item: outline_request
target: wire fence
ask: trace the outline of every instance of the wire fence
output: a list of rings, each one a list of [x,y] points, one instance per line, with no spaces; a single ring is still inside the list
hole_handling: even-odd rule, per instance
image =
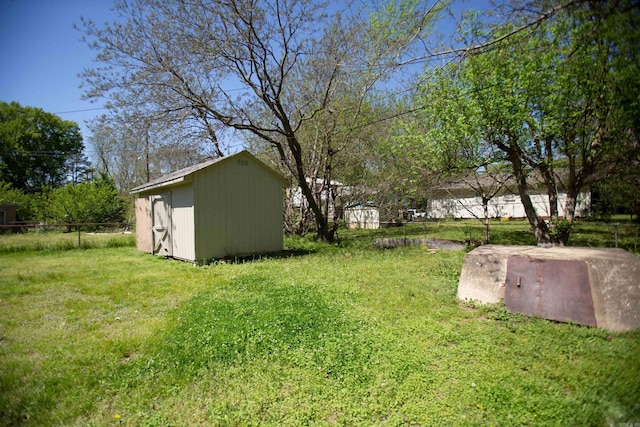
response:
[[[107,223],[51,223],[17,222],[0,226],[0,253],[18,252],[28,250],[65,250],[77,248],[116,247],[135,246],[135,224],[127,222]]]
[[[443,220],[428,220],[380,222],[379,230],[368,230],[375,237],[416,238],[442,238],[464,242],[471,245],[486,243],[487,227],[484,221],[472,219],[447,219]],[[573,246],[611,248],[621,248],[636,253],[640,252],[640,224],[627,218],[617,218],[611,221],[578,220],[573,223],[568,245]],[[536,238],[528,221],[520,219],[491,219],[488,225],[490,237],[489,243],[508,245],[537,245]]]
[[[125,222],[113,222],[91,223],[52,223],[34,222],[19,221],[8,224],[0,224],[0,234],[11,233],[17,233],[29,231],[40,231],[44,232],[53,231],[80,231],[114,230],[131,231],[131,230],[135,223]]]
[[[52,223],[18,222],[6,225],[0,225],[0,252],[14,251],[20,248],[43,249],[51,248],[66,249],[111,246],[135,246],[135,222],[85,223]],[[485,226],[480,220],[449,220],[408,221],[381,223],[379,229],[364,230],[360,229],[341,229],[340,234],[341,238],[367,238],[373,240],[377,238],[436,238],[467,243],[471,245],[484,243],[486,232]],[[636,253],[640,253],[640,223],[621,220],[616,222],[584,221],[575,221],[568,245],[588,247],[620,248]],[[491,243],[511,245],[536,245],[535,237],[527,221],[517,220],[490,220]]]

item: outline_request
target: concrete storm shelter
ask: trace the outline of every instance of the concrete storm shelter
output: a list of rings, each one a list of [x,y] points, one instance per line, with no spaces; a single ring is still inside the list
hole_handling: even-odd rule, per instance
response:
[[[169,174],[130,190],[135,197],[137,250],[162,256],[200,263],[219,258],[277,252],[283,250],[283,189],[289,184],[284,178],[248,152],[244,151],[233,155],[204,162]]]
[[[523,313],[552,320],[598,327],[618,332],[632,330],[640,327],[640,258],[622,249],[607,248],[554,247],[548,248],[520,246],[485,245],[477,248],[466,254],[460,278],[457,295],[460,300],[471,300],[486,304],[503,302],[509,311]]]

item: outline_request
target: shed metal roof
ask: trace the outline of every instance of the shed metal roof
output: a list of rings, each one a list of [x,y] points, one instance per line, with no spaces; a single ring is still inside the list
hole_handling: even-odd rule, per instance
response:
[[[240,152],[232,155],[208,160],[198,164],[185,168],[181,169],[148,182],[140,186],[134,188],[130,190],[130,194],[135,194],[183,183],[191,182],[194,173],[198,171],[209,167],[215,164],[224,162],[242,155],[250,157],[269,172],[278,177],[285,185],[288,184],[287,180],[274,170],[255,157],[249,152],[244,150]]]

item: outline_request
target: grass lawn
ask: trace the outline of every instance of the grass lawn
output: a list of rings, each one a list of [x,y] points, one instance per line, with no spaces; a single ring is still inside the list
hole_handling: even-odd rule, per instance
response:
[[[382,251],[370,245],[376,235],[400,235],[398,230],[372,232],[342,231],[342,244],[329,246],[302,239],[287,239],[296,256],[243,263],[218,263],[203,267],[138,253],[126,243],[97,243],[88,249],[62,251],[42,245],[2,251],[5,236],[0,236],[0,374],[0,425],[187,425],[505,425],[608,425],[616,423],[640,423],[640,331],[618,334],[597,329],[508,314],[502,306],[477,307],[457,302],[455,295],[464,252],[430,252],[417,247]],[[449,227],[432,223],[409,226],[406,234],[461,239],[476,226],[471,223]],[[522,224],[510,224],[496,234],[496,239],[528,238]],[[635,228],[627,238],[632,246]]]
[[[46,232],[31,231],[26,233],[4,234],[0,234],[0,254],[16,252],[33,251],[60,251],[71,250],[80,248],[85,249],[111,247],[118,247],[135,246],[135,234],[127,233],[91,233],[81,232],[79,237],[77,232],[64,233],[58,232],[54,232],[50,233]]]

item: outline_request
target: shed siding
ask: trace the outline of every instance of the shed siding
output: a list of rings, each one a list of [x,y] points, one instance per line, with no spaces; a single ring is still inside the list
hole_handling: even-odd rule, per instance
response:
[[[220,164],[215,168],[202,170],[197,172],[193,182],[194,200],[198,207],[194,213],[195,224],[198,231],[195,237],[195,251],[197,260],[203,260],[218,257],[223,253],[226,246],[224,231],[226,226],[225,217],[222,212],[220,193],[224,188],[225,183],[222,182],[225,176],[219,172],[224,169],[225,164]]]
[[[196,259],[200,261],[228,256],[280,251],[282,247],[282,184],[278,178],[267,171],[248,156],[238,156],[231,161],[223,163],[214,168],[208,168],[197,172],[194,181],[194,192],[195,202],[198,207],[195,213],[196,226],[199,232],[196,236]]]
[[[138,251],[150,253],[152,252],[151,234],[151,224],[150,203],[148,197],[137,197],[135,201],[136,231],[136,246]]]
[[[195,239],[194,224],[194,208],[193,191],[191,185],[172,188],[172,239],[173,257],[185,260],[196,260],[194,243]]]

